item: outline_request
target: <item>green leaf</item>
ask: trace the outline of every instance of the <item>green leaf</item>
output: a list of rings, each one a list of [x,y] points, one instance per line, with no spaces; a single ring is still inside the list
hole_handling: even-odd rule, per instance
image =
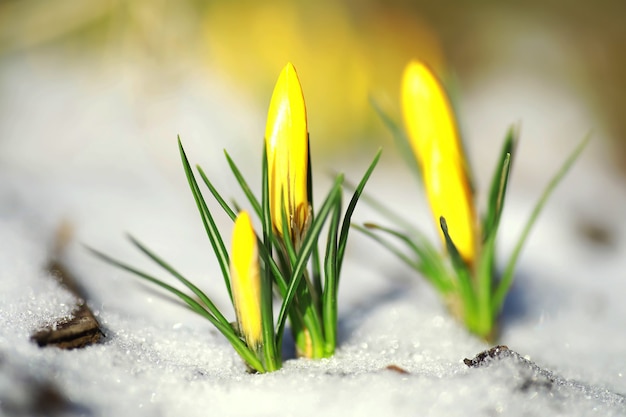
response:
[[[288,314],[295,314],[302,317],[302,321],[295,324],[292,319],[292,331],[297,335],[300,331],[300,324],[303,324],[309,334],[313,357],[322,357],[324,352],[323,333],[322,331],[320,294],[315,292],[313,285],[308,277],[307,271],[303,269],[303,277],[298,277],[299,284],[296,288],[296,294],[293,299],[292,307]],[[297,256],[296,251],[301,243],[297,241],[295,246],[289,231],[291,231],[296,240],[301,239],[296,230],[291,230],[291,222],[288,220],[284,202],[284,192],[281,193],[282,239],[278,253],[285,253],[288,259],[288,266],[285,270],[287,274],[291,274],[297,261]],[[301,350],[306,350],[306,339],[300,338],[295,342]],[[317,241],[313,247],[313,249],[317,248]]]
[[[325,351],[326,355],[333,355],[336,346],[337,334],[337,307],[338,281],[338,264],[337,260],[338,246],[338,231],[341,212],[341,195],[334,207],[332,213],[331,222],[329,226],[325,257],[324,269],[325,273],[325,281],[323,291],[322,311],[324,327]]]
[[[364,233],[380,243],[408,265],[410,267],[421,273],[427,279],[443,294],[448,293],[454,289],[454,285],[451,281],[448,269],[444,263],[442,256],[432,244],[425,237],[420,234],[414,240],[406,234],[393,229],[370,223],[366,223],[363,227],[356,225],[352,225],[358,230]],[[373,229],[379,230],[399,240],[407,246],[415,255],[418,261],[413,260],[390,243],[372,232]]]
[[[257,198],[255,196],[251,189],[238,168],[228,153],[224,149],[224,153],[228,163],[234,175],[242,190],[248,199],[254,210],[260,219],[262,215],[262,209]]]
[[[287,290],[287,284],[278,266],[272,257],[267,254],[267,250],[261,239],[257,235],[257,241],[260,252],[260,255],[268,255],[266,263],[273,272],[275,277],[278,278],[277,283],[280,293],[285,294]],[[237,213],[242,210],[234,202],[235,210],[231,209],[225,201],[219,194],[204,172],[198,165],[197,168],[203,180],[220,205],[231,219],[233,221],[236,219]],[[237,169],[231,161],[233,169]],[[261,216],[260,210],[258,215]],[[245,187],[248,188],[246,183]]]
[[[197,205],[204,226],[208,237],[219,264],[229,296],[232,303],[232,293],[230,285],[229,272],[229,256],[227,252],[223,241],[212,216],[208,208],[196,181],[181,142],[180,137],[178,137],[178,143],[181,157],[186,176],[191,190]]]
[[[495,315],[499,313],[506,296],[513,281],[515,267],[523,246],[532,228],[545,204],[555,188],[578,158],[591,138],[588,134],[576,147],[563,164],[559,170],[547,185],[532,212],[521,234],[503,273],[502,278],[495,291],[492,301],[493,303],[492,308]]]
[[[263,221],[265,219],[262,206],[257,199],[235,163],[227,152],[225,150],[224,152],[228,163],[235,177],[258,217]],[[261,240],[257,237],[261,254],[265,251],[267,255],[267,264],[273,272],[273,275],[275,279],[280,293],[283,295],[287,292],[287,284],[282,272],[271,255],[267,253],[267,249]],[[280,246],[280,241],[274,233],[270,233],[270,238],[275,246]],[[222,204],[216,195],[216,198],[223,208],[226,203]],[[268,219],[271,227],[271,216],[266,219]],[[229,215],[234,221],[234,217],[227,211]],[[204,181],[209,187],[208,179]],[[241,210],[237,207],[236,207],[236,212]],[[205,178],[204,172],[200,174]],[[282,257],[281,252],[277,256]],[[264,148],[264,152],[266,152],[265,147]]]
[[[503,208],[508,180],[512,163],[512,156],[518,140],[518,130],[511,126],[508,132],[503,145],[500,158],[492,179],[488,201],[487,212],[484,223],[483,230],[483,241],[486,241],[491,233],[497,229]]]
[[[382,154],[382,149],[379,149],[375,156],[355,190],[346,210],[342,224],[341,230],[338,243],[337,266],[337,278],[339,279],[340,274],[347,243],[347,241],[352,215],[356,207],[358,201],[363,192],[365,186],[377,164]]]
[[[92,248],[86,247],[90,252],[102,260],[139,277],[153,283],[171,293],[179,298],[188,305],[190,309],[208,320],[222,333],[245,362],[249,364],[252,368],[261,373],[266,372],[263,364],[259,361],[254,353],[238,336],[229,323],[224,323],[215,317],[195,300],[179,290],[148,274],[119,261]]]
[[[277,330],[277,340],[281,341],[288,312],[299,284],[304,274],[307,262],[314,247],[317,243],[320,232],[331,210],[334,206],[341,193],[341,187],[343,180],[343,176],[339,175],[335,181],[332,188],[319,211],[318,216],[312,223],[309,230],[304,239],[301,246],[296,263],[292,270],[287,293],[283,300],[279,314],[276,328]]]
[[[315,245],[313,249],[311,260],[312,281],[315,294],[314,299],[320,300],[322,292],[320,259],[318,245]],[[307,144],[308,148],[307,153],[308,160],[307,161],[307,196],[310,208],[311,222],[314,220],[315,216],[313,193],[313,181],[310,142],[310,136],[307,132]],[[321,309],[321,305],[318,305],[318,309]]]
[[[206,306],[214,316],[224,324],[228,326],[229,321],[225,318],[203,291],[202,291],[166,262],[151,251],[144,245],[131,235],[127,236],[131,243],[156,263],[167,271],[195,294]]]
[[[271,271],[278,289],[281,297],[284,297],[288,289],[288,285],[286,280],[281,269],[276,262],[272,257],[271,249],[268,249],[263,242],[265,242],[257,238],[259,243],[260,255],[267,258],[267,262],[265,265],[269,266],[269,270]]]
[[[393,254],[395,255],[413,269],[419,272],[424,273],[423,266],[422,264],[414,260],[402,252],[386,240],[369,229],[376,228],[384,231],[387,229],[369,223],[364,226],[353,224],[352,227],[379,243]],[[405,236],[407,240],[411,244],[413,244],[408,237]]]
[[[323,336],[320,310],[321,306],[319,299],[321,295],[315,292],[313,285],[309,279],[306,270],[303,270],[303,277],[298,277],[299,284],[296,288],[296,294],[293,299],[293,301],[290,313],[302,316],[302,323],[309,333],[313,357],[322,357],[324,352]],[[295,252],[299,250],[302,242],[293,243],[290,232],[291,221],[287,216],[287,212],[285,211],[284,190],[281,190],[281,211],[282,239],[279,248],[278,253],[285,253],[287,257],[287,273],[291,274],[298,261],[298,256]],[[303,236],[296,236],[297,231],[293,231],[296,240],[305,238]],[[307,257],[307,261],[310,256],[317,246],[317,240],[313,246],[313,251]],[[292,329],[298,332],[297,325]],[[305,235],[310,232],[304,231]],[[295,278],[291,277],[289,282]],[[305,348],[305,346],[300,346],[300,348]]]
[[[491,333],[493,326],[495,316],[492,310],[492,297],[494,289],[494,282],[495,248],[497,233],[499,229],[500,220],[510,171],[510,166],[511,154],[507,153],[504,158],[501,168],[502,169],[497,195],[491,197],[489,210],[491,211],[486,220],[488,230],[484,233],[482,249],[476,274],[477,288],[477,299],[478,303],[476,313],[476,319],[477,327],[473,330],[484,337]]]
[[[281,346],[276,344],[276,339],[273,319],[272,276],[268,266],[272,260],[272,245],[271,241],[272,227],[270,212],[269,197],[267,155],[264,146],[262,166],[262,177],[261,181],[262,191],[261,219],[262,223],[263,238],[261,255],[264,265],[262,272],[263,279],[261,291],[262,323],[264,345],[265,361],[271,371],[280,368],[280,356],[277,352]],[[280,271],[276,272],[280,275]]]
[[[266,254],[267,255],[267,263],[266,263],[273,272],[275,277],[278,278],[277,283],[280,293],[285,294],[287,290],[287,284],[278,266],[272,257],[268,255],[267,250],[261,239],[257,236],[257,241],[260,251],[260,255]],[[201,168],[202,167],[196,166],[203,180],[220,205],[231,219],[233,222],[236,218],[237,214],[241,210],[234,202],[235,210],[231,209],[225,201],[217,191]],[[235,174],[242,187],[243,190],[249,190],[248,186],[240,175],[241,174]],[[228,155],[226,156],[233,171],[239,172],[237,168]],[[252,194],[250,202],[253,206],[259,203]],[[261,210],[259,209],[258,215],[261,219]],[[276,238],[274,242],[279,242]]]
[[[420,234],[421,232],[416,228],[414,224],[387,206],[382,202],[370,194],[363,192],[359,198],[379,213],[384,217],[403,229],[412,234]],[[356,190],[356,186],[352,183],[346,180],[345,183],[345,187],[350,190]]]
[[[495,247],[497,234],[504,205],[505,198],[511,167],[512,153],[516,147],[518,133],[512,126],[509,130],[502,149],[501,157],[493,177],[488,202],[488,212],[484,222],[482,249],[476,272],[477,290],[477,305],[476,318],[477,326],[475,331],[482,333],[481,337],[491,333],[495,317],[492,310],[492,297],[494,289],[494,283]]]
[[[493,313],[492,308],[492,298],[494,289],[495,247],[497,225],[489,236],[483,243],[480,258],[476,270],[476,280],[478,284],[476,293],[477,305],[476,309],[475,326],[472,330],[481,337],[486,338],[493,334],[493,328],[496,317]]]
[[[236,213],[240,211],[240,209],[233,201],[233,205],[236,207],[234,211],[228,204],[221,196],[217,190],[213,185],[199,165],[195,165],[203,181],[209,189],[211,193],[216,200],[220,205],[226,213],[233,221],[236,219],[237,215]]]
[[[475,308],[475,295],[473,289],[470,269],[461,256],[450,236],[445,218],[441,215],[440,220],[441,229],[444,235],[447,250],[458,279],[459,289],[466,311],[466,313],[472,314]]]

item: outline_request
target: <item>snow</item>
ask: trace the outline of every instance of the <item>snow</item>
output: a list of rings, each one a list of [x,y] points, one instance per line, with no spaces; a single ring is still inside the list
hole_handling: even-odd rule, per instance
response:
[[[192,162],[199,162],[218,186],[239,198],[220,152],[225,146],[251,178],[258,158],[247,150],[263,130],[263,115],[236,98],[236,93],[197,74],[163,92],[128,99],[142,73],[111,74],[61,68],[50,62],[45,72],[30,62],[17,59],[0,67],[0,243],[0,415],[267,416],[351,415],[438,416],[497,415],[626,416],[626,359],[624,256],[626,225],[621,219],[626,196],[619,178],[602,162],[604,142],[595,141],[549,204],[531,236],[504,317],[500,341],[518,354],[471,369],[462,362],[491,347],[473,337],[449,317],[431,288],[364,237],[353,231],[340,290],[340,345],[335,357],[323,361],[287,359],[278,373],[250,375],[225,339],[207,322],[157,290],[87,254],[83,243],[155,272],[159,272],[123,238],[130,231],[199,284],[232,317],[223,285],[179,164],[175,140],[180,132]],[[77,300],[44,270],[60,222],[71,222],[75,235],[62,259],[88,293],[88,303],[107,335],[102,343],[71,351],[39,347],[29,339],[34,331],[70,314]],[[508,254],[537,195],[565,153],[563,143],[542,142],[541,136],[521,143],[504,219],[501,253]],[[384,161],[368,187],[415,216],[417,222],[428,230],[430,219],[419,196],[405,197],[408,184],[420,193],[408,171],[398,168],[392,152],[386,152]],[[611,240],[605,244],[591,242],[576,231],[581,220],[609,229]],[[531,148],[540,148],[552,165],[537,167],[527,159]],[[477,160],[478,182],[484,184],[492,163]],[[351,161],[345,170],[355,179],[368,161]],[[373,211],[362,204],[357,210],[357,221],[374,219]],[[230,236],[230,221],[217,215],[219,226]],[[482,106],[464,116],[480,118]],[[481,137],[470,123],[468,137]],[[544,99],[551,108],[558,95]],[[492,152],[493,143],[478,143]],[[566,137],[578,134],[575,125]]]

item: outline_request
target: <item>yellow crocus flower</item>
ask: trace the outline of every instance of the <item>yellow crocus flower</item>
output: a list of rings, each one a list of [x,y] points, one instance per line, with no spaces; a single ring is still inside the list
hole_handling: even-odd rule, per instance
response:
[[[230,265],[231,285],[233,298],[239,329],[249,347],[255,350],[259,348],[262,344],[261,303],[260,273],[258,255],[257,241],[248,212],[242,211],[237,217],[234,224]]]
[[[270,103],[266,127],[265,139],[268,162],[269,193],[271,217],[275,229],[282,236],[282,212],[284,209],[289,225],[290,238],[295,242],[299,241],[307,223],[309,208],[307,193],[308,169],[308,135],[305,103],[300,83],[294,66],[289,62],[281,72],[275,86]]]
[[[467,173],[467,167],[452,109],[446,93],[438,79],[426,65],[418,61],[411,61],[404,71],[401,90],[403,115],[410,143],[421,168],[422,175],[434,219],[442,238],[443,234],[439,227],[439,219],[442,215],[446,220],[451,238],[461,255],[468,264],[472,266],[476,251],[476,223],[472,193]]]

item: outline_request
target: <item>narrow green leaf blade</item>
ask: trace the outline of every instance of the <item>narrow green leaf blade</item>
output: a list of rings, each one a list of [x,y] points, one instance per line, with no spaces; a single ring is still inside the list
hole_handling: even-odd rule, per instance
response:
[[[229,321],[225,318],[206,294],[161,258],[151,251],[144,245],[131,235],[128,235],[129,240],[142,252],[177,279],[195,294],[206,306],[213,315],[225,325],[229,325]]]
[[[352,216],[358,201],[363,192],[364,188],[377,164],[382,154],[382,149],[379,149],[375,156],[355,190],[346,210],[344,217],[338,242],[337,265],[337,279],[339,279],[344,256],[346,248],[350,225]]]
[[[505,298],[513,281],[515,268],[518,259],[524,244],[543,207],[558,184],[569,170],[573,164],[578,158],[590,140],[590,135],[587,135],[575,148],[545,188],[540,198],[534,208],[526,224],[510,257],[501,279],[494,293],[493,302],[493,307],[494,314],[498,314],[501,308]]]
[[[235,207],[236,211],[231,208],[228,204],[222,197],[199,165],[195,165],[203,181],[213,196],[233,222],[236,218],[236,212],[240,211],[238,207]]]
[[[229,256],[227,252],[223,241],[212,216],[208,208],[196,181],[179,136],[178,142],[181,158],[187,179],[201,216],[202,221],[211,244],[219,264],[229,296],[232,302],[232,294],[229,276]]]
[[[432,244],[424,237],[420,235],[414,240],[406,234],[390,228],[370,223],[366,223],[364,227],[353,225],[357,229],[378,241],[380,243],[403,261],[409,266],[419,272],[437,288],[443,294],[450,292],[455,287],[450,278],[450,274],[448,269],[444,263],[442,256]],[[413,260],[390,243],[372,232],[372,230],[379,230],[392,237],[399,240],[405,245],[415,254],[417,261]]]
[[[304,270],[313,248],[317,243],[318,238],[323,226],[341,191],[341,185],[343,181],[343,176],[339,175],[327,197],[319,211],[318,216],[313,222],[303,242],[299,252],[297,261],[293,269],[289,282],[289,287],[286,295],[283,300],[279,314],[276,328],[278,340],[282,340],[282,336],[288,312],[299,284],[303,276]]]
[[[318,245],[314,245],[311,261],[312,281],[313,285],[314,299],[321,300],[322,289],[321,276],[321,271],[319,251]],[[315,210],[313,194],[313,182],[312,167],[310,143],[310,137],[307,132],[307,143],[308,149],[307,154],[308,158],[307,163],[307,195],[310,208],[311,223],[315,217]],[[321,309],[322,305],[318,305],[318,309]]]
[[[228,153],[224,149],[224,153],[228,163],[234,175],[242,190],[248,199],[254,210],[257,215],[260,219],[262,215],[262,209],[261,205],[249,186],[247,182],[234,162]]]
[[[280,345],[276,342],[280,340],[277,336],[275,332],[273,313],[272,284],[272,275],[278,282],[282,279],[282,286],[287,287],[280,271],[277,267],[272,258],[272,240],[273,228],[271,220],[269,196],[268,162],[267,158],[266,147],[264,146],[262,155],[262,172],[261,185],[262,189],[261,204],[258,212],[261,219],[263,237],[261,255],[264,265],[262,272],[263,276],[262,289],[262,323],[264,346],[264,355],[265,361],[272,370],[280,367]],[[270,263],[276,267],[276,269],[270,269]]]
[[[353,224],[352,227],[369,237],[376,241],[405,263],[410,267],[418,272],[424,273],[423,269],[423,265],[415,261],[405,254],[398,249],[389,242],[368,228],[357,224]]]
[[[256,356],[239,337],[232,328],[229,323],[224,324],[205,309],[195,300],[179,290],[148,274],[128,265],[90,247],[85,248],[100,259],[121,269],[131,273],[164,289],[179,298],[189,306],[191,310],[205,318],[215,326],[226,338],[231,344],[235,350],[242,358],[246,362],[255,370],[262,373],[266,371],[262,364],[256,357]]]
[[[475,295],[473,289],[471,275],[469,268],[461,256],[450,236],[446,220],[442,215],[440,218],[440,225],[446,242],[446,246],[454,269],[457,275],[460,293],[467,311],[474,311],[475,303]]]
[[[325,355],[331,355],[335,352],[337,337],[337,317],[338,277],[338,265],[337,261],[338,249],[338,233],[341,210],[341,195],[334,207],[331,218],[331,222],[329,226],[324,266],[325,278],[324,286],[322,294],[322,310],[325,347]]]
[[[504,142],[500,156],[499,162],[492,178],[488,200],[487,212],[483,227],[483,241],[487,240],[492,231],[496,228],[499,222],[504,204],[505,195],[511,167],[512,163],[512,158],[518,139],[518,129],[511,127],[508,132]]]

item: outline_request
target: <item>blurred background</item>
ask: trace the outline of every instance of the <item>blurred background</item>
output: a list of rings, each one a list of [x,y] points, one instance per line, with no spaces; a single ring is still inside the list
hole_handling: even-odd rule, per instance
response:
[[[317,192],[324,193],[329,171],[346,171],[348,179],[358,179],[376,150],[383,145],[383,158],[365,190],[392,204],[433,237],[437,234],[418,184],[394,147],[392,137],[369,103],[373,99],[394,119],[399,120],[399,85],[403,67],[414,57],[428,62],[445,81],[454,102],[480,194],[487,187],[504,134],[512,122],[521,124],[521,139],[515,159],[499,241],[508,256],[540,192],[576,144],[591,131],[593,140],[549,201],[524,250],[512,316],[526,319],[507,322],[507,342],[522,353],[543,350],[548,357],[583,368],[592,349],[601,369],[622,385],[622,369],[614,367],[625,350],[616,335],[623,326],[624,249],[626,242],[624,168],[626,164],[626,0],[429,1],[425,0],[262,1],[242,0],[0,0],[0,220],[21,221],[34,240],[49,246],[60,223],[68,219],[78,233],[71,263],[99,309],[143,317],[147,313],[168,323],[179,306],[162,302],[125,275],[85,254],[82,242],[139,267],[151,264],[123,240],[123,231],[131,232],[187,275],[208,287],[220,307],[229,303],[182,171],[175,138],[179,133],[192,163],[199,163],[223,195],[242,199],[221,153],[226,148],[252,184],[258,176],[267,106],[279,72],[288,60],[297,68],[306,99],[314,167]],[[393,286],[392,277],[415,277],[371,242],[354,233],[345,275],[356,277],[345,281],[354,291],[341,291],[346,310],[356,303],[369,302]],[[354,221],[378,220],[366,204],[359,204]],[[231,221],[221,212],[215,217],[228,240]],[[129,304],[131,293],[139,300]],[[0,232],[1,241],[11,234]],[[213,280],[203,279],[213,271]]]
[[[6,87],[29,77],[44,83],[37,95],[64,93],[60,90],[84,89],[91,106],[99,106],[101,97],[119,84],[138,123],[157,124],[151,109],[161,118],[177,116],[182,102],[194,91],[193,82],[219,84],[220,100],[238,101],[240,106],[263,116],[278,72],[288,59],[296,65],[303,83],[314,141],[347,151],[356,143],[388,141],[387,135],[368,102],[371,96],[397,114],[398,81],[405,63],[415,57],[428,61],[444,78],[463,108],[463,98],[483,96],[487,90],[494,110],[500,109],[528,86],[549,95],[562,91],[566,109],[553,108],[551,117],[575,107],[588,116],[587,129],[597,129],[619,148],[610,154],[616,163],[626,159],[620,139],[626,132],[626,121],[622,110],[626,104],[626,60],[623,53],[626,42],[626,27],[623,23],[626,3],[618,0],[604,0],[597,2],[571,1],[478,2],[378,1],[241,1],[75,0],[1,0],[0,5],[0,58],[3,72],[2,103],[6,114],[27,92]],[[2,136],[11,136],[22,128],[17,120],[3,120]],[[514,114],[501,125],[519,121],[525,114]],[[497,119],[508,115],[500,110],[483,117]],[[246,125],[259,122],[246,120],[244,111],[235,117]],[[183,84],[191,91],[176,96]],[[539,108],[543,97],[534,97],[535,106]],[[182,133],[188,126],[181,124],[176,127]],[[28,112],[38,112],[36,104]],[[45,127],[50,134],[53,125]]]
[[[294,1],[104,0],[0,0],[0,165],[6,173],[43,182],[122,182],[161,183],[171,177],[182,178],[174,139],[179,133],[192,156],[218,177],[224,168],[222,149],[258,164],[258,155],[249,150],[260,148],[269,98],[280,69],[290,60],[297,67],[306,98],[315,167],[339,169],[368,157],[380,146],[386,146],[384,165],[393,168],[399,157],[392,144],[391,136],[371,107],[372,99],[399,121],[398,95],[401,73],[408,60],[418,58],[428,62],[446,82],[459,113],[462,131],[479,183],[486,184],[505,131],[514,122],[522,125],[522,141],[516,163],[516,180],[538,191],[576,143],[590,131],[595,139],[581,162],[618,174],[625,161],[626,108],[626,24],[626,2],[617,0],[586,1],[530,0],[522,2],[481,1],[441,2],[397,0]]]

